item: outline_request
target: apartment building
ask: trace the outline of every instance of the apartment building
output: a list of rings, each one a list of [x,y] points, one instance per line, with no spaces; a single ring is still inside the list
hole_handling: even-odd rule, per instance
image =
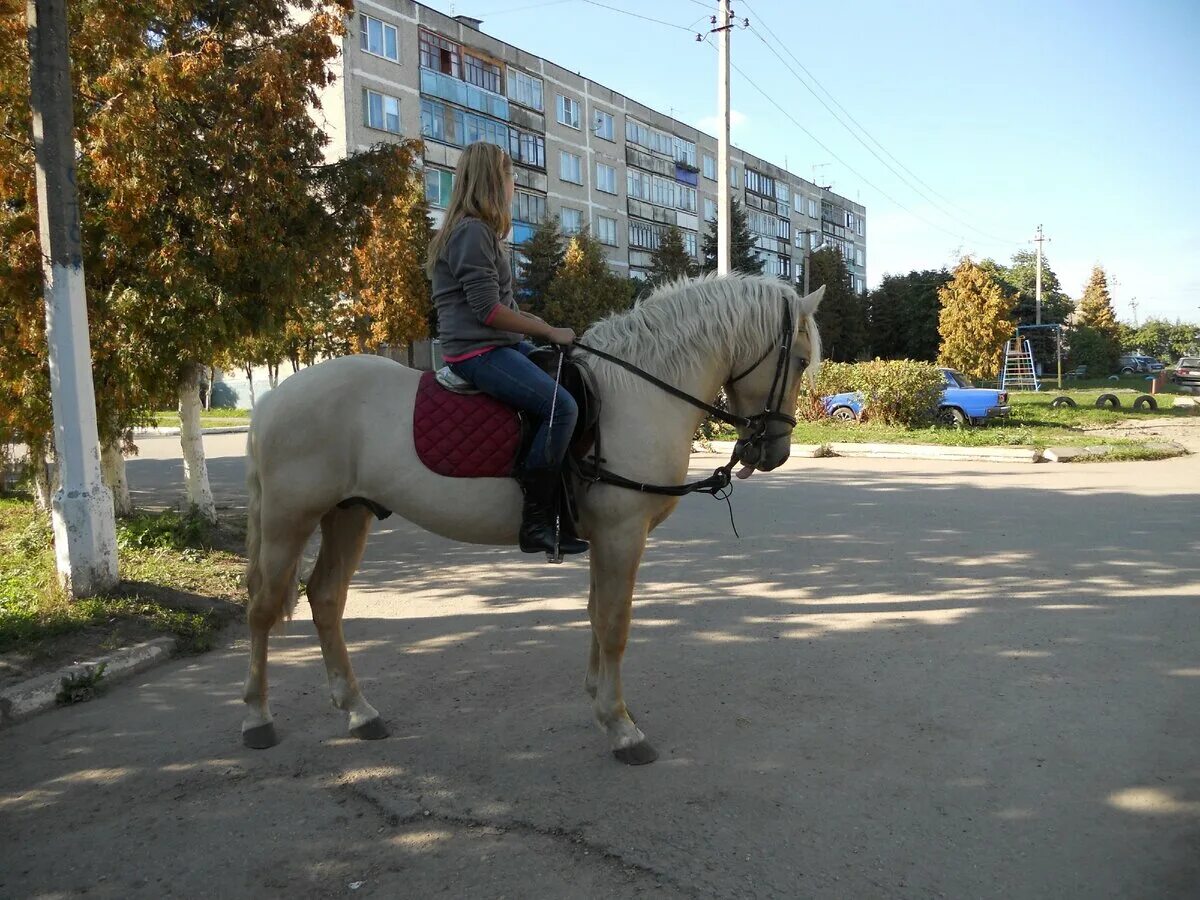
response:
[[[486,34],[479,19],[451,17],[410,0],[356,0],[334,82],[322,96],[323,124],[332,139],[327,153],[336,159],[397,138],[423,138],[426,192],[436,224],[447,202],[461,148],[480,139],[502,145],[514,159],[516,175],[512,241],[515,266],[522,262],[519,246],[546,216],[556,216],[567,235],[588,226],[605,248],[608,261],[618,271],[643,278],[664,231],[672,223],[681,229],[688,250],[700,260],[701,234],[716,217],[717,139],[562,67]],[[864,207],[736,147],[731,150],[731,186],[746,208],[765,272],[802,282],[804,247],[833,246],[845,256],[854,289],[866,289],[866,228]]]

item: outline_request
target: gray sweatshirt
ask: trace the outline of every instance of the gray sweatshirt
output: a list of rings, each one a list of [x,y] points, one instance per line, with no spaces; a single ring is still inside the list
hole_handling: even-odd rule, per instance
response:
[[[519,312],[512,290],[512,274],[508,256],[491,227],[478,219],[465,218],[456,225],[434,268],[432,280],[432,298],[438,314],[438,328],[444,359],[455,361],[495,347],[515,345],[523,339],[523,335],[490,327],[489,321],[500,305]]]

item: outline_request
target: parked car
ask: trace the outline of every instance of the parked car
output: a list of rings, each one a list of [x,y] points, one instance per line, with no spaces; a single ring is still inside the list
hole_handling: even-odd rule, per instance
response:
[[[1152,357],[1142,354],[1134,354],[1134,356],[1142,365],[1142,371],[1150,373],[1156,373],[1161,371],[1166,367],[1162,362]]]
[[[1172,380],[1177,384],[1195,386],[1200,386],[1200,356],[1181,357],[1176,365]]]
[[[938,405],[937,414],[939,419],[948,425],[959,426],[974,424],[982,424],[991,419],[1007,417],[1011,411],[1007,392],[991,389],[975,388],[965,376],[952,369],[942,368],[941,372],[946,385]],[[865,409],[865,399],[859,392],[845,392],[821,398],[827,415],[836,420],[851,422],[860,420]]]
[[[1126,354],[1119,357],[1117,365],[1120,374],[1125,375],[1132,375],[1149,371],[1146,366],[1143,357],[1135,354]]]

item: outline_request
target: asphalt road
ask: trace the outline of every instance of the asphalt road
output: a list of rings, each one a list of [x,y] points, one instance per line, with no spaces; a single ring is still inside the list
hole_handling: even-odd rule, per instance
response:
[[[738,486],[734,503],[743,540],[732,538],[724,505],[693,497],[654,536],[642,571],[625,671],[626,699],[662,758],[652,766],[630,769],[613,761],[581,691],[588,639],[585,566],[548,567],[508,550],[456,546],[391,519],[378,525],[350,600],[346,630],[365,694],[391,724],[393,737],[378,744],[352,741],[328,701],[319,651],[306,611],[273,640],[272,704],[283,743],[263,753],[239,744],[244,651],[239,633],[228,648],[158,668],[88,704],[52,712],[0,734],[0,896],[577,897],[1200,897],[1200,559],[1196,538],[1200,469],[1194,457],[1154,463],[1032,466],[853,460],[802,460]],[[173,439],[148,440],[128,469],[137,500],[172,503],[181,477]],[[217,502],[241,504],[241,435],[208,439]]]

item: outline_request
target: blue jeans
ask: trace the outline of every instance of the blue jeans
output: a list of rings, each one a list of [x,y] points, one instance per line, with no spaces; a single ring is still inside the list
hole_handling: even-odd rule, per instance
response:
[[[563,387],[557,387],[553,378],[526,358],[534,348],[527,341],[511,347],[500,347],[483,354],[449,365],[452,370],[484,393],[535,417],[539,424],[525,463],[526,470],[557,468],[565,456],[578,416],[578,408],[574,399]],[[549,422],[552,403],[554,408],[553,422]]]

